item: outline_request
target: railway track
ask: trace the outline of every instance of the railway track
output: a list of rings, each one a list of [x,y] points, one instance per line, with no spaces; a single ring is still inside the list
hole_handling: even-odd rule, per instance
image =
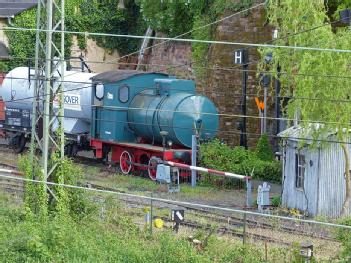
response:
[[[222,225],[218,230],[235,236],[242,237],[242,233],[238,232],[237,228],[243,228],[244,224],[245,224],[247,228],[259,230],[261,229],[274,231],[278,231],[281,233],[288,233],[292,235],[310,237],[331,241],[336,241],[331,235],[321,231],[304,231],[299,228],[285,225],[280,225],[278,228],[276,225],[269,223],[264,220],[255,220],[248,217],[245,222],[241,217],[230,215],[230,216],[217,213],[208,209],[198,208],[191,206],[179,205],[175,205],[171,203],[155,201],[154,204],[155,208],[159,209],[182,208],[187,210],[187,214],[204,219],[208,222],[214,223]],[[23,182],[4,178],[0,178],[0,187],[9,193],[13,194],[22,195],[23,193]],[[120,196],[119,199],[127,204],[127,206],[135,208],[139,207],[141,208],[150,205],[150,200],[131,198],[124,196]],[[82,186],[101,190],[105,190],[118,193],[127,193],[117,189],[96,184],[88,182],[80,184]],[[0,163],[0,168],[4,169],[17,170],[17,167],[13,165],[4,163]],[[183,223],[189,227],[204,229],[204,226],[197,225],[198,223],[190,221]],[[251,234],[257,236],[251,236],[255,240],[261,240],[265,237],[257,234]],[[266,237],[268,243],[269,242],[279,243],[274,237]]]
[[[247,232],[244,233],[243,231],[236,229],[235,229],[222,226],[216,229],[217,234],[222,235],[227,235],[242,239],[247,238],[249,238],[255,241],[262,241],[270,243],[275,243],[281,245],[290,246],[293,244],[292,243],[284,241],[281,240],[276,238],[270,237],[263,235]],[[193,221],[186,220],[181,223],[181,225],[192,229],[209,231],[207,232],[213,231],[213,227],[210,225],[202,225],[198,223]],[[172,223],[171,219],[164,217],[160,218],[166,222]]]
[[[188,206],[180,205],[175,205],[171,203],[161,202],[157,201],[153,202],[155,207],[160,209],[165,208],[183,208],[186,210],[188,215],[190,213],[196,216],[207,219],[207,221],[236,228],[243,228],[245,223],[247,228],[256,229],[262,229],[281,232],[288,233],[292,235],[310,237],[316,238],[329,241],[335,241],[335,239],[329,234],[322,232],[318,233],[310,231],[304,231],[298,228],[300,226],[297,226],[294,228],[290,226],[286,226],[282,225],[278,227],[275,225],[268,223],[263,220],[257,220],[246,218],[246,222],[244,222],[244,219],[240,217],[222,215],[206,209],[192,207]],[[127,198],[120,196],[119,199],[134,207],[142,208],[150,205],[150,201],[143,199],[138,200]],[[115,192],[120,193],[127,193],[116,189],[95,184],[88,184],[93,188]],[[195,224],[194,221],[189,224]]]
[[[8,179],[3,177],[0,177],[0,188],[4,191],[13,195],[18,195],[22,196],[24,192],[23,187],[24,189],[24,186],[23,181]],[[17,171],[17,167],[13,165],[5,163],[0,163],[0,175],[9,176],[18,175]],[[9,172],[13,170],[13,173]]]

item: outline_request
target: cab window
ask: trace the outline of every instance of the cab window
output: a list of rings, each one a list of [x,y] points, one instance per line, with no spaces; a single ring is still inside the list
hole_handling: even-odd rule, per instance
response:
[[[129,98],[129,86],[127,85],[123,85],[119,87],[119,98],[120,102],[124,103],[128,102]]]
[[[104,88],[103,84],[95,84],[95,97],[100,100],[102,100],[104,95]]]

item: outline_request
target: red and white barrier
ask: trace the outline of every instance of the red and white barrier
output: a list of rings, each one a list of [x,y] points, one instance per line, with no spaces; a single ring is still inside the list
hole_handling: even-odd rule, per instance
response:
[[[249,176],[240,175],[228,172],[219,171],[217,170],[211,169],[195,166],[188,165],[186,164],[178,163],[170,161],[164,161],[164,164],[169,165],[175,167],[181,168],[189,170],[193,170],[201,172],[210,173],[222,176],[228,177],[245,180],[246,179],[251,179],[251,177]]]

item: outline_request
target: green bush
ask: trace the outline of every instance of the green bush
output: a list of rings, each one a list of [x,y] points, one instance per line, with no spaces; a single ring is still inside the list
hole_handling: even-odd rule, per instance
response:
[[[256,149],[256,153],[258,158],[264,161],[273,161],[274,159],[274,155],[271,146],[269,142],[269,139],[267,134],[264,134],[259,138]]]
[[[281,204],[281,197],[279,196],[275,196],[273,197],[272,197],[271,201],[271,205],[274,207],[279,207]]]
[[[121,208],[116,199],[112,198],[106,200],[104,216],[96,214],[82,220],[78,221],[50,216],[42,220],[35,218],[28,219],[22,216],[21,208],[10,208],[7,201],[0,196],[0,262],[138,262],[142,263],[155,262],[180,263],[187,262],[191,263],[230,262],[264,262],[264,250],[248,245],[243,246],[240,242],[228,242],[211,235],[202,249],[196,248],[182,236],[177,236],[168,230],[158,231],[151,236],[133,223],[132,218],[126,215],[127,210]],[[284,258],[290,252],[279,251],[280,258]],[[202,236],[198,237],[204,240]]]
[[[350,259],[351,257],[351,230],[347,229],[339,228],[337,232],[337,239],[341,242],[343,249],[343,251],[341,257],[344,257],[346,260],[347,258]],[[342,219],[339,223],[344,225],[351,226],[351,217],[347,217],[347,218]]]
[[[200,152],[202,165],[206,167],[223,171],[231,172],[243,175],[251,175],[252,170],[254,179],[266,180],[272,182],[280,182],[282,170],[280,162],[273,159],[269,160],[262,160],[257,153],[250,150],[247,150],[242,147],[236,147],[232,148],[225,144],[223,144],[218,140],[214,140],[211,142],[202,144],[200,148]],[[230,187],[239,185],[238,180],[208,175],[210,176],[203,176],[205,181],[218,186]]]

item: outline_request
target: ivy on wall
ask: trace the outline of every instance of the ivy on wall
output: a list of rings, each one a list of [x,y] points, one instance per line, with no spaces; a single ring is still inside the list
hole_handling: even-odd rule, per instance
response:
[[[139,7],[131,0],[124,0],[125,8],[120,10],[118,7],[118,1],[102,0],[98,1],[78,0],[74,1],[80,1],[80,3],[75,5],[75,15],[71,19],[70,23],[68,23],[68,28],[78,31],[89,32],[110,33],[119,34],[142,35],[146,29],[145,24],[141,17]],[[140,40],[138,39],[113,37],[99,37],[93,36],[92,38],[97,41],[97,44],[102,47],[111,50],[116,49],[122,55],[130,53],[137,50],[140,44]],[[79,44],[80,48],[85,48],[86,44],[85,40],[83,36],[79,36]]]
[[[1,63],[3,64],[2,71],[6,71],[14,67],[19,66],[28,65],[28,60],[25,58],[33,58],[35,53],[35,32],[25,31],[4,31],[9,40],[10,50],[10,55],[16,58],[15,59]],[[15,27],[21,27],[36,28],[36,22],[35,18],[36,14],[36,9],[31,9],[26,11],[15,17],[12,21]]]
[[[67,0],[65,6],[65,29],[69,31],[92,32],[123,34],[132,34],[139,35],[144,33],[146,28],[138,7],[133,0],[125,0],[125,9],[118,9],[118,1],[100,0]],[[34,58],[35,50],[35,32],[23,31],[11,31],[9,30],[5,32],[9,40],[10,54],[13,58],[11,61],[0,61],[0,71],[4,72],[18,66],[24,66],[28,65],[28,58]],[[100,47],[110,50],[117,50],[122,55],[136,51],[141,41],[137,39],[109,37],[92,37]],[[32,8],[16,16],[12,21],[14,27],[36,28],[36,8]],[[72,35],[66,33],[65,40],[65,57],[70,58],[70,48],[72,44]],[[78,44],[81,49],[86,49],[86,37],[83,35],[78,35]],[[59,43],[59,37],[55,40]],[[45,37],[44,32],[42,37]]]

